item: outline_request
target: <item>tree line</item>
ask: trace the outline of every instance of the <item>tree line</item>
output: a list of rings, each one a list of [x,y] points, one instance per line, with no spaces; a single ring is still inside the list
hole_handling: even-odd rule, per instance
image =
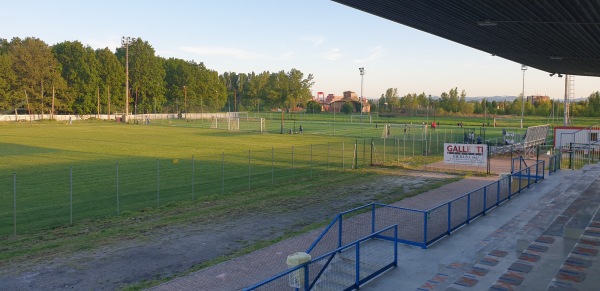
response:
[[[229,110],[257,110],[262,109],[304,107],[311,98],[312,75],[305,76],[301,71],[294,69],[287,71],[240,74],[233,72],[219,73],[208,68],[202,63],[174,58],[164,58],[156,55],[153,46],[140,38],[135,38],[126,46],[122,46],[113,51],[108,48],[94,50],[78,41],[66,41],[50,46],[40,39],[30,37],[23,39],[0,39],[0,113],[63,114],[124,113],[126,100],[125,77],[127,53],[129,68],[129,113],[172,113]]]
[[[564,103],[557,100],[536,100],[533,104],[529,102],[522,103],[521,96],[511,101],[487,101],[485,98],[481,100],[467,100],[467,94],[465,90],[458,94],[458,88],[453,88],[446,92],[442,92],[439,97],[433,98],[422,93],[421,94],[411,93],[399,97],[397,88],[388,88],[385,93],[377,100],[371,103],[372,106],[376,106],[382,112],[393,112],[409,114],[424,114],[428,112],[440,115],[451,115],[456,114],[463,115],[482,114],[505,115],[515,115],[520,116],[522,112],[528,116],[560,116],[564,111]],[[600,92],[597,91],[590,94],[588,98],[571,103],[569,108],[571,116],[600,117]]]

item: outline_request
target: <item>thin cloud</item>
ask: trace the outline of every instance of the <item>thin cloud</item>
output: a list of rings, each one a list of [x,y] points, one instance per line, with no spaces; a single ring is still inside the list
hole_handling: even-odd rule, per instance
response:
[[[379,46],[372,49],[371,50],[369,55],[364,59],[360,59],[354,60],[354,62],[359,63],[364,63],[372,61],[378,59],[382,58],[384,56],[383,49],[381,46]]]
[[[325,37],[321,36],[305,36],[300,38],[301,41],[306,41],[310,43],[315,47],[317,47],[321,45],[325,41]]]
[[[337,48],[334,48],[322,53],[321,56],[326,59],[329,60],[333,61],[337,60],[343,56],[341,53],[341,50]]]
[[[211,47],[201,46],[199,47],[181,47],[180,50],[202,56],[221,56],[232,57],[240,59],[254,59],[262,57],[260,54],[240,49],[220,47]]]

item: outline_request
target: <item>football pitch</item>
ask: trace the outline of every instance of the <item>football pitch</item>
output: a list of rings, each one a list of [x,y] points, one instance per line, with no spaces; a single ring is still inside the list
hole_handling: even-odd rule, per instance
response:
[[[244,132],[233,132],[167,123],[147,125],[118,124],[105,122],[84,122],[71,124],[33,123],[0,124],[0,230],[0,236],[31,232],[42,229],[71,224],[82,219],[91,219],[162,206],[172,202],[196,200],[200,199],[208,201],[218,195],[280,184],[288,180],[302,179],[355,167],[356,139],[342,136],[333,136]]]

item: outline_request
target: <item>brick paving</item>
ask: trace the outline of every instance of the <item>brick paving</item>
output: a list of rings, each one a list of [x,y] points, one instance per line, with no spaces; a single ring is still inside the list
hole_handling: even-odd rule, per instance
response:
[[[287,255],[300,251],[305,251],[324,229],[319,229],[291,238],[270,246],[239,257],[195,272],[185,276],[177,278],[154,287],[149,290],[240,290],[246,287],[259,282],[287,269],[286,261]],[[461,196],[467,192],[481,187],[497,180],[497,176],[493,175],[488,177],[469,177],[403,200],[393,204],[395,206],[423,210],[429,209]],[[510,172],[510,161],[505,159],[491,164],[496,166],[492,172],[497,173]],[[358,216],[350,219],[360,219]]]

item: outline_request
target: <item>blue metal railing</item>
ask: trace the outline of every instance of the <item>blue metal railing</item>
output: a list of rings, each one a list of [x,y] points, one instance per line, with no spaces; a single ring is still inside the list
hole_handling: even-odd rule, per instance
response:
[[[349,254],[354,247],[352,254],[354,261],[354,281],[346,287],[349,289],[354,289],[359,287],[368,281],[389,269],[397,266],[397,261],[398,253],[397,244],[393,243],[397,237],[398,231],[397,225],[392,225],[387,227],[355,241],[335,249],[305,263],[289,269],[261,282],[246,288],[243,290],[310,290],[317,285],[327,268],[336,257],[345,254]],[[371,268],[367,268],[363,267],[368,259],[365,256],[364,251],[360,246],[372,239],[378,239],[392,242],[382,245],[385,249],[383,252],[390,255],[385,257],[384,261],[380,261],[375,265],[370,264]],[[382,252],[380,248],[377,252]]]
[[[389,205],[373,203],[352,209],[338,214],[310,246],[306,251],[314,257],[316,256],[322,260],[327,256],[327,261],[322,263],[324,267],[318,271],[315,282],[325,270],[333,258],[334,253],[331,249],[339,250],[355,243],[363,238],[378,234],[378,238],[421,247],[425,248],[478,217],[534,184],[545,178],[545,161],[542,160],[512,173],[496,181],[467,193],[450,201],[426,210],[418,210]],[[401,231],[395,233],[393,237],[380,234],[382,230],[388,229],[397,224]],[[351,215],[353,219],[348,219]]]
[[[560,168],[561,170],[561,165],[562,153],[559,152],[549,158],[548,175],[552,175],[550,174],[557,172]]]

